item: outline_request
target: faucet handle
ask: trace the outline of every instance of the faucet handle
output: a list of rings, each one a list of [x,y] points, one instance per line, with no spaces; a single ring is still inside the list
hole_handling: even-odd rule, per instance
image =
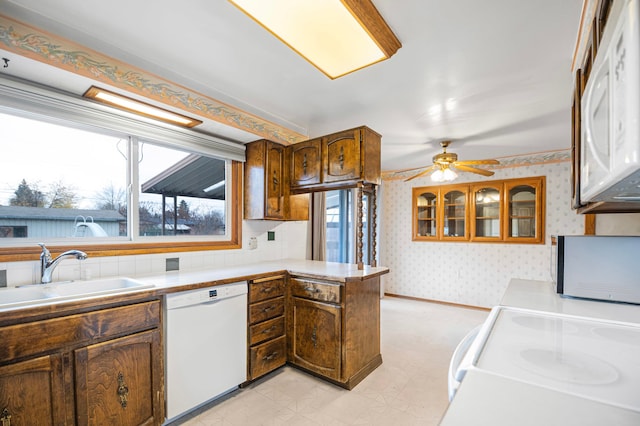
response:
[[[44,243],[37,243],[42,249],[41,256],[46,258],[49,259],[51,258],[51,255],[49,251],[46,247]]]

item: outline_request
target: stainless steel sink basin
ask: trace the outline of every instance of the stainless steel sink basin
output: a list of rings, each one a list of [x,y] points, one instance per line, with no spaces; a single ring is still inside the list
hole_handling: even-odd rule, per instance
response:
[[[47,284],[38,284],[30,285],[14,288],[0,289],[0,310],[22,307],[33,306],[54,302],[77,299],[99,295],[112,294],[153,287],[153,284],[144,283],[128,277],[116,277],[111,278],[83,281],[79,281],[55,282]]]

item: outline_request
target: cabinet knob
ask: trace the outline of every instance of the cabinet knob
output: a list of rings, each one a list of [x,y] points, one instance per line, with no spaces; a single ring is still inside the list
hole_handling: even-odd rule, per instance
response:
[[[342,147],[340,148],[339,161],[341,170],[344,169],[344,148]]]

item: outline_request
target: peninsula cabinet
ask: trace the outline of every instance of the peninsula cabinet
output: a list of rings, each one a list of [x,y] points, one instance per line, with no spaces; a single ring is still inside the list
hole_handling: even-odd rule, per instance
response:
[[[526,243],[544,243],[545,191],[545,176],[520,179],[498,180],[465,184],[426,187],[414,187],[412,191],[413,213],[413,241],[456,241],[479,242]]]
[[[350,390],[382,363],[380,351],[380,329],[379,276],[363,279],[347,279],[344,283],[299,276],[291,276],[289,284],[289,303],[287,340],[288,362],[295,366]]]
[[[87,311],[85,306],[81,312],[33,320],[0,326],[0,338],[3,343],[0,347],[0,425],[103,425],[107,424],[130,425],[160,425],[164,420],[163,366],[160,331],[160,300],[148,300],[127,305]]]
[[[309,196],[306,194],[290,195],[289,164],[290,160],[285,146],[266,140],[260,140],[246,144],[246,161],[244,167],[244,219],[283,220],[308,220],[308,212]]]

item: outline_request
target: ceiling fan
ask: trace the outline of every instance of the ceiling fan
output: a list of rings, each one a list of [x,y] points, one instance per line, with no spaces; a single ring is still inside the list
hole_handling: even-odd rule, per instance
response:
[[[447,148],[452,141],[444,141],[440,142],[444,152],[434,155],[433,159],[433,165],[430,166],[411,177],[405,179],[406,182],[432,172],[431,179],[436,182],[453,181],[457,176],[456,170],[463,172],[469,172],[479,174],[485,176],[492,176],[494,172],[472,166],[474,165],[493,165],[500,164],[498,160],[493,159],[481,160],[476,160],[458,161],[458,156],[454,153],[447,152]]]

